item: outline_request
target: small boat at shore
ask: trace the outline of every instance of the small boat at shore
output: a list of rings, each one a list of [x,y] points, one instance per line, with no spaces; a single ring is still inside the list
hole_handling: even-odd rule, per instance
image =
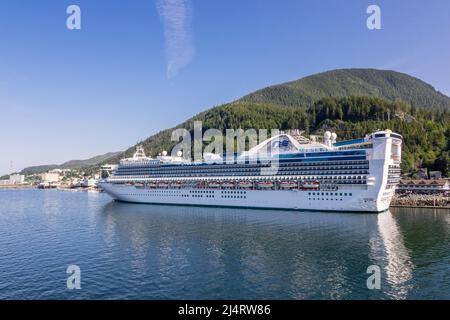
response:
[[[55,189],[58,187],[54,184],[48,183],[47,182],[43,182],[38,185],[38,189]]]

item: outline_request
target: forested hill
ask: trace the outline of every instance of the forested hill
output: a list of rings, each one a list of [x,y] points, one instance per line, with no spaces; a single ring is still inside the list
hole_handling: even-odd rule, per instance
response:
[[[392,101],[370,97],[352,97],[342,98],[326,98],[316,101],[310,108],[284,106],[246,102],[236,102],[213,108],[199,114],[174,128],[168,129],[141,141],[148,155],[155,156],[163,150],[170,150],[178,143],[171,140],[171,133],[176,128],[186,128],[192,132],[194,121],[202,121],[203,129],[216,128],[223,131],[228,128],[257,129],[285,129],[298,128],[310,133],[320,134],[327,130],[332,130],[336,132],[339,140],[363,137],[367,134],[380,129],[390,129],[404,136],[404,151],[402,168],[404,172],[413,172],[419,167],[424,166],[430,169],[440,170],[448,174],[450,162],[449,154],[450,142],[450,115],[449,111],[430,110],[413,107],[399,101]],[[118,162],[120,158],[132,155],[135,149],[134,145],[123,153],[114,158],[108,159],[108,162]]]
[[[404,172],[413,172],[418,168],[424,166],[430,169],[441,170],[448,175],[450,162],[449,154],[450,142],[450,98],[438,92],[430,85],[416,78],[398,72],[369,69],[341,69],[317,74],[295,81],[262,89],[231,103],[209,109],[174,127],[160,132],[142,141],[147,154],[154,157],[163,150],[170,151],[178,143],[171,140],[171,133],[176,128],[186,128],[192,132],[194,121],[202,121],[204,130],[214,128],[222,130],[229,129],[290,129],[294,128],[304,130],[308,133],[320,134],[329,129],[336,131],[340,139],[358,138],[379,129],[390,129],[404,135],[404,151],[402,168]],[[125,151],[109,158],[102,163],[117,163],[121,158],[131,156],[135,149],[135,145]],[[99,163],[86,169],[93,171],[98,169]]]
[[[28,167],[22,170],[19,174],[24,174],[26,175],[43,173],[44,172],[55,169],[81,169],[87,167],[95,166],[116,156],[121,152],[111,152],[103,155],[96,156],[89,159],[83,160],[71,160],[64,163],[60,165],[52,164],[54,165],[45,165]]]
[[[394,101],[399,100],[420,108],[437,109],[444,110],[444,109],[450,110],[450,98],[437,91],[430,85],[417,78],[399,72],[371,69],[340,69],[313,75],[294,81],[268,87],[257,91],[242,98],[241,101],[260,103],[273,104],[283,106],[298,106],[307,107],[312,106],[314,102],[322,98],[331,97],[366,96],[381,98]]]
[[[450,162],[449,158],[450,136],[450,98],[437,91],[430,85],[421,80],[399,72],[370,69],[340,69],[310,76],[299,80],[262,89],[233,102],[207,110],[173,128],[165,130],[142,141],[147,153],[154,156],[163,150],[171,150],[176,143],[170,140],[171,132],[176,128],[185,128],[192,131],[194,121],[202,121],[204,130],[209,128],[226,129],[270,128],[285,129],[298,128],[310,133],[319,133],[328,128],[336,131],[340,139],[361,137],[375,130],[389,128],[404,135],[405,143],[402,169],[406,172],[413,172],[418,168],[424,166],[430,169],[442,170],[448,174]],[[116,162],[122,157],[131,156],[135,149],[135,145],[123,153],[109,160]]]

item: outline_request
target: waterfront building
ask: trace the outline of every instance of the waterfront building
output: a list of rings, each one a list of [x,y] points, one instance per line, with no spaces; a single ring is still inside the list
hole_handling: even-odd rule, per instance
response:
[[[435,179],[439,180],[442,179],[442,172],[440,171],[431,171],[429,172],[430,178],[431,179]]]
[[[50,183],[55,183],[60,181],[61,180],[61,176],[59,172],[52,172],[51,171],[41,174],[40,175],[41,180]]]
[[[426,168],[419,168],[418,172],[417,173],[417,177],[418,175],[419,179],[423,179],[424,180],[428,179],[428,169]]]
[[[95,187],[97,186],[98,180],[94,179],[84,179],[80,181],[79,182],[79,186],[84,188],[88,188]]]
[[[9,179],[6,179],[0,180],[0,185],[17,185],[24,184],[25,182],[25,176],[23,175],[17,174],[13,174],[9,176]]]
[[[16,185],[17,184],[24,184],[25,182],[25,176],[20,174],[11,174],[9,178],[9,183],[12,184]]]
[[[401,180],[398,187],[398,193],[416,193],[425,194],[444,193],[448,193],[450,190],[450,185],[448,180],[443,179],[431,180],[427,180],[424,179],[420,180]]]

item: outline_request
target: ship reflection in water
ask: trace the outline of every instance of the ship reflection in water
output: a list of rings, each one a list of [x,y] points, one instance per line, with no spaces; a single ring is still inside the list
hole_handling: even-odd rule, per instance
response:
[[[450,263],[450,222],[448,210],[398,209],[380,214],[365,214],[268,210],[130,204],[111,201],[106,194],[67,193],[54,190],[0,191],[0,299],[276,299],[450,299],[449,267]],[[79,265],[82,272],[82,290],[66,290],[66,267],[71,264]],[[381,271],[381,290],[367,289],[367,267],[378,265]]]
[[[304,299],[375,299],[382,298],[407,299],[414,290],[414,266],[399,226],[391,212],[379,214],[363,214],[240,209],[130,204],[113,202],[104,206],[103,213],[105,238],[110,246],[128,243],[129,264],[133,274],[143,276],[150,285],[139,292],[149,298],[271,298]],[[382,271],[381,290],[368,290],[366,283],[368,276],[367,267],[371,265],[379,265]]]
[[[391,212],[387,212],[378,216],[378,235],[381,239],[381,246],[379,245],[380,241],[370,243],[375,244],[372,248],[374,252],[379,253],[381,257],[379,264],[384,266],[386,281],[390,284],[391,288],[386,293],[396,299],[405,299],[408,297],[408,293],[412,286],[410,282],[413,276],[413,265],[408,250],[405,246],[402,235],[396,222]]]

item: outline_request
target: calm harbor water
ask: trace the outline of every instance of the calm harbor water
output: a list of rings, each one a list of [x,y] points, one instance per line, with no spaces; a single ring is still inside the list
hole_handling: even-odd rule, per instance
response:
[[[0,194],[0,299],[450,299],[450,210],[410,209],[400,208],[381,214],[364,214],[280,211],[144,205],[113,202],[106,194],[75,193],[52,190],[2,190]],[[371,264],[381,267],[381,290],[369,290],[366,285],[367,269]],[[73,263],[81,268],[81,290],[68,290],[66,269]]]

